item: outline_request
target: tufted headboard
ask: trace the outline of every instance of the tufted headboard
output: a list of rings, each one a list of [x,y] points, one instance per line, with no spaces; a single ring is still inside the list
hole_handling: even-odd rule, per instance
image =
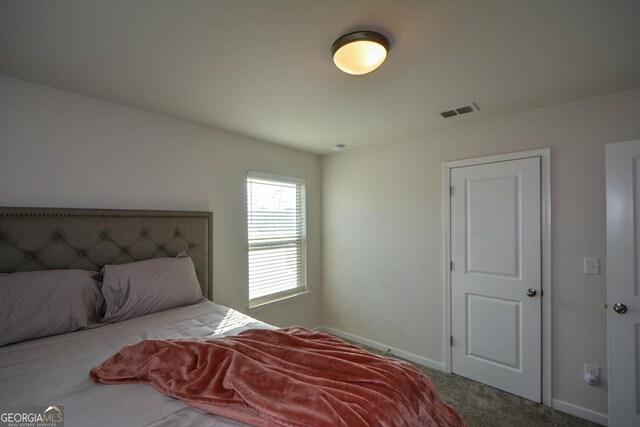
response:
[[[81,269],[98,271],[106,264],[119,264],[160,257],[174,256],[181,251],[186,251],[193,260],[203,294],[208,299],[212,299],[212,255],[213,214],[208,212],[129,210],[68,209],[50,208],[0,208],[0,273],[55,269]]]

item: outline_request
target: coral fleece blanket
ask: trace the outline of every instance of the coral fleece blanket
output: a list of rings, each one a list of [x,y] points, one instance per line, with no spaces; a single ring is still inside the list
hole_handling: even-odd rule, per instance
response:
[[[256,426],[343,426],[347,427],[370,426],[467,426],[455,410],[444,403],[427,377],[418,369],[406,362],[373,354],[324,333],[310,331],[299,326],[277,330],[248,330],[231,337],[204,339],[146,340],[126,347],[90,372],[93,381],[106,384],[135,383],[149,384],[164,394],[177,398],[194,407]]]

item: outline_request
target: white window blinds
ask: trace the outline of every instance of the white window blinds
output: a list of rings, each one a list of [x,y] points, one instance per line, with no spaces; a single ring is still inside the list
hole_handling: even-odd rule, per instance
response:
[[[304,180],[249,172],[247,179],[248,231],[249,297],[250,307],[306,290],[306,250],[305,185]]]

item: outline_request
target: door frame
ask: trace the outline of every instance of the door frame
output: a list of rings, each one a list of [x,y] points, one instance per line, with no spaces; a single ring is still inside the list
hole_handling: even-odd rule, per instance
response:
[[[443,341],[445,372],[451,373],[452,353],[450,344],[452,324],[451,307],[451,219],[450,205],[451,201],[450,180],[451,170],[455,168],[536,157],[540,158],[541,200],[541,258],[542,270],[541,274],[542,304],[542,394],[542,403],[547,406],[551,406],[552,384],[551,346],[552,342],[551,307],[552,298],[551,253],[551,187],[550,164],[551,148],[534,150],[443,162],[443,202],[444,236],[443,272],[444,282],[444,337]]]

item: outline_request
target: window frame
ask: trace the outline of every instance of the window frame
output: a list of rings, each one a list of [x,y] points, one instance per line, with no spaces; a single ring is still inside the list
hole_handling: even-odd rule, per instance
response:
[[[248,308],[251,310],[299,297],[310,293],[308,289],[307,278],[307,233],[306,180],[302,178],[259,172],[248,171],[245,180],[246,198],[245,196],[246,206],[247,256],[247,288]],[[275,183],[296,184],[296,204],[301,207],[301,212],[297,212],[296,226],[300,227],[301,237],[302,242],[301,249],[302,252],[298,258],[297,269],[302,269],[302,271],[298,271],[298,279],[296,288],[273,293],[252,299],[250,298],[251,282],[251,270],[250,257],[252,250],[252,246],[249,234],[251,207],[249,197],[249,187],[251,179],[270,181]],[[298,198],[302,199],[298,204]]]

